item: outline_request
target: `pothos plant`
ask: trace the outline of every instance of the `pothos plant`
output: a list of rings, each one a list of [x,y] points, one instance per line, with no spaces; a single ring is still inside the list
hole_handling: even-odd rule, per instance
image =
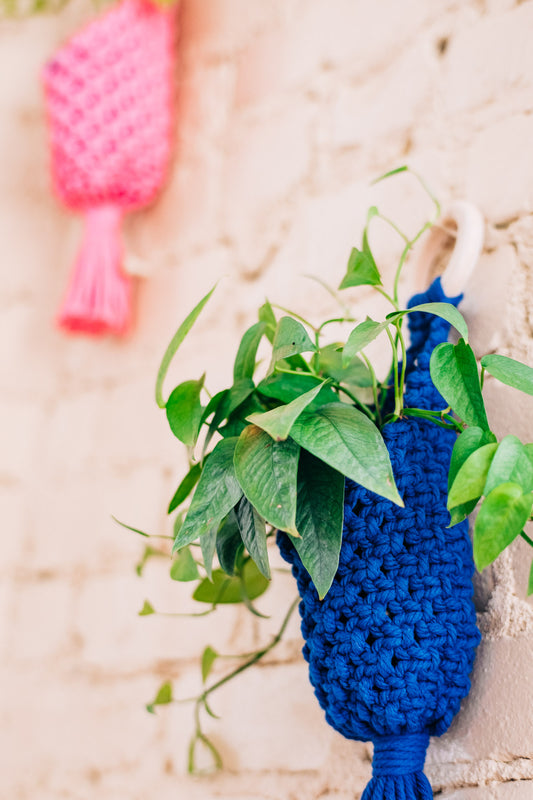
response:
[[[215,289],[210,290],[181,324],[165,352],[156,380],[156,402],[165,411],[172,433],[188,448],[189,466],[168,506],[168,514],[175,514],[170,578],[197,583],[192,597],[205,607],[202,616],[227,603],[243,602],[252,613],[259,614],[253,603],[268,588],[271,578],[268,543],[278,529],[288,534],[321,599],[327,594],[337,569],[342,537],[345,477],[402,506],[382,432],[397,419],[415,417],[457,432],[448,477],[450,526],[455,525],[478,507],[473,534],[474,560],[481,571],[520,535],[533,547],[533,542],[523,530],[533,511],[533,445],[511,434],[498,441],[489,425],[482,394],[487,373],[513,388],[533,395],[533,369],[511,358],[491,353],[478,360],[468,341],[467,323],[454,305],[445,302],[427,303],[407,309],[399,306],[399,282],[405,262],[414,245],[439,217],[440,207],[420,177],[414,173],[434,204],[434,215],[411,239],[374,206],[369,210],[360,248],[352,248],[339,289],[370,285],[390,303],[391,310],[383,320],[355,320],[346,312],[315,325],[287,309],[265,302],[258,311],[257,321],[245,332],[237,348],[231,385],[211,396],[204,376],[181,382],[166,399],[162,388],[172,359]],[[414,311],[437,315],[453,325],[459,336],[457,343],[442,343],[434,349],[430,365],[431,378],[447,405],[429,410],[404,406],[406,347],[404,321]],[[209,646],[204,650],[201,668],[205,687],[194,700],[196,725],[189,753],[189,770],[196,771],[196,747],[202,743],[211,754],[214,766],[220,766],[220,756],[201,728],[201,711],[211,714],[210,695],[236,675],[259,661],[280,641],[297,601],[293,602],[275,638],[255,652],[237,656],[237,667],[213,683],[207,683],[214,663],[223,657]],[[390,293],[386,291],[369,243],[369,227],[378,217],[393,228],[404,243]],[[382,333],[387,337],[391,352],[391,367],[382,379],[365,350]],[[325,340],[329,326],[338,323],[355,323],[345,342]],[[171,684],[165,682],[148,708],[174,701]],[[269,348],[269,363],[257,361],[258,348],[266,340]],[[139,575],[147,558],[162,551],[148,546],[138,569]],[[140,615],[157,613],[147,600]],[[403,166],[377,180],[409,170]],[[533,594],[533,565],[527,590]]]

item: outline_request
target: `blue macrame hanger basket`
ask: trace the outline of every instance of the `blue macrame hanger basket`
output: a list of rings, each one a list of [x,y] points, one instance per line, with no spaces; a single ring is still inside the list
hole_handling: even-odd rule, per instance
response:
[[[467,520],[448,529],[447,474],[456,434],[419,418],[404,418],[384,427],[383,431],[398,488],[406,506],[402,508],[350,481],[346,481],[343,537],[338,571],[328,595],[321,601],[287,535],[278,535],[282,555],[291,563],[301,597],[300,608],[304,658],[308,661],[310,680],[329,724],[347,738],[374,742],[373,775],[362,796],[362,800],[431,800],[433,792],[423,771],[429,736],[439,736],[447,730],[468,691],[476,647],[480,639],[473,602],[472,576],[474,569]],[[456,244],[444,275],[434,280],[426,291],[411,298],[409,306],[430,302],[460,303],[463,289],[479,257],[483,241],[483,221],[477,209],[462,201],[453,205],[443,222],[454,224]],[[447,339],[450,326],[443,319],[416,311],[408,316],[411,341],[407,354],[405,406],[438,409],[447,405],[430,380],[429,362],[434,347]],[[424,252],[431,252],[431,237]]]

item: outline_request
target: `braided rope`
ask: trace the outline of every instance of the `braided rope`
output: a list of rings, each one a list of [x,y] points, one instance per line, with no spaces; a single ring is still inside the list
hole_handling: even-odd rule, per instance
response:
[[[385,426],[383,432],[404,509],[350,481],[346,481],[344,528],[338,571],[329,592],[322,602],[288,537],[280,533],[279,544],[283,555],[292,565],[301,598],[300,611],[305,644],[303,649],[316,695],[330,725],[347,738],[376,742],[375,775],[363,798],[431,798],[429,785],[422,771],[428,736],[445,733],[470,687],[469,676],[479,638],[472,598],[473,563],[467,521],[448,529],[447,494],[447,471],[456,434],[421,419],[404,419]],[[446,405],[431,382],[428,363],[434,346],[447,338],[449,323],[427,314],[415,311],[410,316],[411,345],[407,355],[406,406],[435,409]],[[447,300],[437,279],[428,291],[413,298],[411,304]],[[400,780],[404,789],[390,788]]]

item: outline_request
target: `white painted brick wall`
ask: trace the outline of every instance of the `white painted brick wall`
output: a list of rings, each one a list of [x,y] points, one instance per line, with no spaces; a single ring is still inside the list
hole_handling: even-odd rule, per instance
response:
[[[174,363],[168,383],[198,376],[206,365],[211,392],[231,380],[232,352],[265,295],[317,319],[332,310],[328,295],[302,276],[311,272],[337,284],[371,203],[412,231],[429,208],[417,185],[405,178],[370,189],[371,178],[406,161],[424,175],[444,203],[461,195],[477,203],[487,218],[489,246],[468,289],[464,307],[476,348],[501,351],[533,362],[531,302],[533,257],[531,119],[533,3],[510,0],[373,0],[182,0],[175,157],[166,190],[154,207],[131,216],[124,228],[129,261],[149,277],[140,283],[135,331],[126,341],[67,339],[52,324],[80,234],[80,221],[59,207],[50,192],[39,69],[56,46],[94,12],[88,0],[71,4],[61,15],[1,24],[0,37],[0,236],[4,266],[0,297],[0,399],[2,455],[0,486],[3,532],[0,560],[0,796],[20,800],[152,800],[311,800],[346,800],[358,797],[370,775],[369,746],[345,741],[325,724],[306,677],[296,617],[284,643],[265,664],[212,699],[223,720],[206,726],[226,760],[226,772],[196,781],[185,775],[186,749],[193,726],[190,706],[174,705],[149,716],[143,708],[163,680],[172,677],[179,698],[199,690],[198,656],[207,642],[226,654],[259,646],[276,630],[295,589],[288,575],[257,604],[273,617],[263,624],[236,608],[199,620],[136,616],[146,596],[162,611],[190,611],[189,589],[170,581],[165,560],[150,562],[141,581],[133,572],[145,542],[113,524],[110,514],[149,531],[170,533],[165,511],[185,461],[153,399],[154,378],[160,357],[178,322],[215,281],[222,278],[217,293]],[[520,542],[476,583],[484,641],[475,668],[472,693],[449,733],[429,748],[427,772],[443,800],[529,800],[533,792],[532,684],[533,606],[524,596],[530,551]],[[533,434],[531,397],[510,408],[509,393],[491,384],[486,405],[499,433]],[[384,273],[390,276],[399,243],[377,223],[371,237]],[[381,314],[384,304],[364,289],[347,293],[358,313]],[[412,272],[404,280],[404,297],[415,288]]]

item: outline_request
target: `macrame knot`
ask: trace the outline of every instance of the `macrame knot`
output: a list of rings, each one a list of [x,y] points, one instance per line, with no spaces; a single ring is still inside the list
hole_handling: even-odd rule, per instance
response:
[[[376,777],[405,775],[423,771],[426,753],[429,742],[429,736],[426,732],[421,733],[382,736],[374,738],[373,775]]]

